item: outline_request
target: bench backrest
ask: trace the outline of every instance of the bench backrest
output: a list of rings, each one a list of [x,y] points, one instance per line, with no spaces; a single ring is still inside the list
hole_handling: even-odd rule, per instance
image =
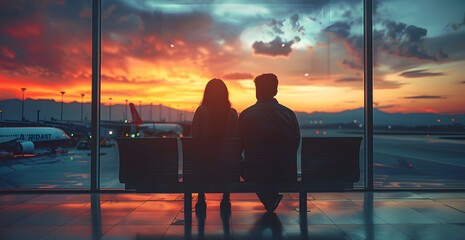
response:
[[[266,139],[244,139],[244,177],[245,181],[258,182],[292,182],[297,180],[297,154],[300,138],[294,138]]]
[[[189,182],[193,181],[197,182],[201,181],[212,182],[212,181],[219,182],[229,182],[240,181],[240,161],[242,150],[240,139],[235,138],[228,139],[206,140],[187,138],[181,138],[183,151],[183,182]]]
[[[302,181],[323,180],[329,180],[347,182],[358,182],[360,178],[359,156],[362,137],[304,137],[302,140],[301,162],[302,172]]]
[[[178,155],[177,138],[117,138],[117,141],[119,149],[120,168],[119,179],[121,183],[133,183],[137,182],[144,183],[171,183],[178,182]]]

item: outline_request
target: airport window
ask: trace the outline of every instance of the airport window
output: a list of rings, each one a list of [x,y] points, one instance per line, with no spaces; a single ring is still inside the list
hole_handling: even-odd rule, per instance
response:
[[[189,138],[193,114],[202,100],[203,92],[208,81],[213,78],[222,79],[227,85],[232,106],[239,113],[256,102],[253,79],[260,74],[271,72],[278,76],[279,84],[277,100],[296,112],[302,137],[330,137],[363,136],[363,67],[363,17],[363,1],[323,1],[309,2],[291,1],[287,2],[239,1],[222,4],[213,4],[208,1],[192,3],[188,1],[102,1],[104,14],[102,24],[102,64],[101,131],[106,140],[101,150],[101,188],[124,188],[118,181],[118,146],[115,142],[114,137],[175,137],[181,135]],[[184,131],[178,132],[175,125],[180,125]],[[133,118],[138,113],[142,121]],[[353,19],[351,26],[345,23]],[[360,162],[363,167],[363,155]],[[363,186],[363,180],[358,185]]]
[[[365,137],[364,83],[364,0],[340,1],[331,0],[303,1],[224,1],[215,4],[210,1],[118,0],[101,0],[101,59],[100,156],[95,156],[100,167],[98,181],[101,189],[125,189],[119,181],[119,149],[115,138],[160,138],[191,137],[192,116],[202,100],[206,83],[213,78],[222,79],[227,86],[232,107],[239,113],[256,102],[254,78],[263,73],[275,73],[279,80],[277,101],[296,112],[302,137]],[[373,0],[373,63],[374,173],[367,175],[364,143],[360,151],[360,181],[354,186],[364,188],[366,178],[374,180],[374,188],[465,188],[464,170],[465,98],[463,40],[465,36],[464,3],[451,0],[439,2],[427,0],[422,6],[413,0],[401,1]],[[60,1],[28,0],[20,3],[13,1],[0,4],[0,78],[2,82],[0,102],[0,137],[5,139],[20,138],[13,143],[0,142],[0,189],[91,189],[91,151],[92,57],[92,17],[92,0]],[[54,141],[42,142],[33,140],[48,133]],[[17,127],[28,128],[20,134]]]
[[[375,48],[374,89],[374,100],[375,104],[374,119],[374,180],[376,188],[465,188],[464,144],[465,102],[465,85],[463,79],[465,72],[463,67],[464,57],[463,39],[465,35],[464,12],[465,5],[463,1],[426,1],[419,5],[418,1],[409,0],[405,1],[378,1],[378,7],[374,13],[374,44]]]
[[[0,83],[0,133],[2,138],[0,144],[0,189],[90,189],[90,151],[77,149],[80,142],[87,138],[90,126],[91,66],[91,0],[56,1],[36,0],[2,1],[0,5]],[[3,140],[10,141],[7,145]],[[81,114],[81,106],[83,115],[83,120]],[[81,94],[86,94],[82,99]]]

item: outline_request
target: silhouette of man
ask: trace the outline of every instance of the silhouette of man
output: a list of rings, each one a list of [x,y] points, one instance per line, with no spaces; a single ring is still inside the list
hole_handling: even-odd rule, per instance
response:
[[[242,139],[248,138],[259,139],[274,139],[296,137],[300,137],[300,131],[298,122],[295,113],[288,108],[282,105],[274,98],[277,94],[278,80],[277,76],[271,73],[258,75],[254,80],[256,91],[257,102],[253,105],[246,109],[240,114],[239,121],[239,133]],[[276,192],[258,192],[257,195],[267,211],[272,212],[276,209],[283,196]]]

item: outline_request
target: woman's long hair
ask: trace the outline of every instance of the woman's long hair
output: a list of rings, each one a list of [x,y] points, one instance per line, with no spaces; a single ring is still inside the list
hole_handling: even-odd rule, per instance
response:
[[[211,79],[207,84],[205,88],[203,99],[200,106],[206,106],[209,110],[208,122],[211,123],[211,137],[223,137],[226,129],[226,124],[228,117],[229,110],[231,106],[229,99],[229,93],[227,88],[224,82],[220,79]]]

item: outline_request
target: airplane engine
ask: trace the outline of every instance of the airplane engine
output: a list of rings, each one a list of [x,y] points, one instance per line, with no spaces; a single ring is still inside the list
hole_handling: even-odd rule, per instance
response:
[[[34,150],[34,143],[32,142],[20,142],[22,143],[18,143],[17,146],[15,153],[18,154],[32,153]]]

